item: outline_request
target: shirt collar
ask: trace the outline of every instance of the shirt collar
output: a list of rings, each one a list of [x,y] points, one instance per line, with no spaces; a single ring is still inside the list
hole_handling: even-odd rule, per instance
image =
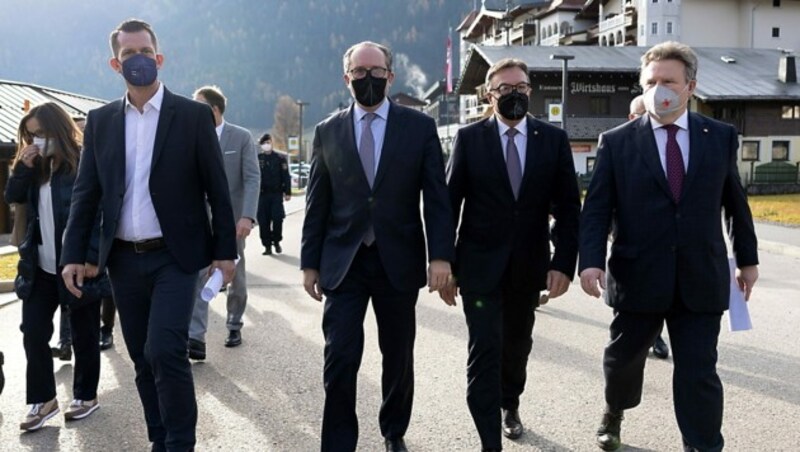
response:
[[[390,103],[387,99],[383,99],[382,103],[374,113],[379,117],[385,120],[387,120]],[[361,107],[358,103],[355,103],[354,106],[355,117],[357,121],[360,121],[368,112]]]
[[[682,129],[688,131],[688,108],[682,114],[674,123],[676,125]],[[650,119],[650,123],[653,130],[663,127],[664,125],[651,116]]]
[[[218,126],[215,128],[218,138],[220,138],[224,127],[226,123],[223,119],[219,126]]]
[[[159,112],[163,101],[164,91],[164,85],[159,81],[159,87],[155,94],[146,102],[143,111],[147,111],[152,108]],[[125,98],[125,110],[127,111],[131,108],[135,108],[135,106],[130,102],[128,93],[126,93]]]
[[[527,117],[521,121],[514,127],[521,136],[527,136]],[[510,127],[508,125],[498,118],[495,119],[498,125],[500,136],[504,136]]]

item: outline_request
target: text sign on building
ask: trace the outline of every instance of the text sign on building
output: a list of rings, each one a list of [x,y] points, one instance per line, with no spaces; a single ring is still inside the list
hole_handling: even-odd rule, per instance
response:
[[[299,151],[299,137],[295,136],[292,136],[288,137],[288,143],[287,143],[289,152],[290,151]]]

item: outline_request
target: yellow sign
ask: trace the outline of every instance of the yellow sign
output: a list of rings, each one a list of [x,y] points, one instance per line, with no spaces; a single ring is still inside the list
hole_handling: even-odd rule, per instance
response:
[[[548,110],[548,120],[551,122],[562,122],[562,108],[561,104],[550,104]]]

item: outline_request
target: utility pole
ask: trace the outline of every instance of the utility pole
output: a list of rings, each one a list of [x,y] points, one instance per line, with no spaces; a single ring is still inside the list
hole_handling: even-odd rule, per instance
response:
[[[299,140],[298,147],[298,159],[302,161],[304,156],[303,135],[303,110],[305,106],[310,104],[301,100],[297,100],[296,103],[299,107],[299,131],[298,136]],[[306,156],[304,161],[307,162],[311,159]]]
[[[560,54],[550,54],[550,60],[562,60],[562,97],[561,101],[562,119],[561,126],[564,131],[567,127],[567,99],[568,77],[568,61],[574,59],[574,55]]]

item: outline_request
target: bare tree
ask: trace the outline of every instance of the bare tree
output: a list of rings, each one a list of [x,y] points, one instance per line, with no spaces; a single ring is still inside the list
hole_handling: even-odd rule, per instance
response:
[[[290,96],[286,95],[281,95],[278,100],[274,112],[274,122],[271,134],[274,148],[279,150],[288,151],[288,136],[300,136],[299,125],[299,108],[294,99]]]

